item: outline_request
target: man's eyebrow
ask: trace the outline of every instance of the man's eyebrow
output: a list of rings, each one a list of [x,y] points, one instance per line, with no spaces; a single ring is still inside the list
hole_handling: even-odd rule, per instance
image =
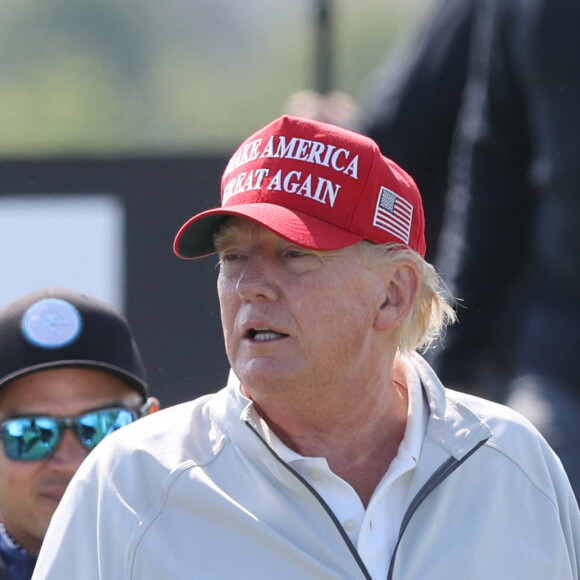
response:
[[[214,245],[218,250],[219,247],[231,242],[234,237],[240,232],[240,228],[233,224],[230,224],[221,226],[214,234]]]
[[[230,234],[232,233],[222,234],[216,234],[214,238],[214,245],[216,249],[218,251],[222,249],[230,243],[231,243],[233,236]]]

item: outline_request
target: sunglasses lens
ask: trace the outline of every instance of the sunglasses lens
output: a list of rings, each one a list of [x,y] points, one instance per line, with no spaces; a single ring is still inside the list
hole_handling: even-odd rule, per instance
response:
[[[135,415],[129,410],[116,408],[118,409],[108,409],[87,414],[80,418],[76,427],[77,434],[83,445],[90,451],[107,436],[118,429],[131,423],[136,419]]]
[[[48,456],[53,452],[57,445],[60,437],[60,430],[58,424],[50,418],[41,417],[39,418],[19,418],[11,420],[6,423],[2,433],[2,440],[8,457],[12,459],[24,461],[42,459]]]

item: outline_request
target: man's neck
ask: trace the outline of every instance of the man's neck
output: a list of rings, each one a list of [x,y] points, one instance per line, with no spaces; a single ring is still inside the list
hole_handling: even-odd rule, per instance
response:
[[[331,411],[327,407],[315,406],[297,414],[296,409],[271,415],[256,404],[255,409],[281,441],[291,449],[302,455],[312,457],[325,457],[332,471],[347,482],[356,490],[364,505],[368,504],[374,490],[388,469],[397,452],[405,433],[408,405],[408,391],[398,374],[397,379],[393,379],[379,393],[357,400],[357,404],[337,405]]]

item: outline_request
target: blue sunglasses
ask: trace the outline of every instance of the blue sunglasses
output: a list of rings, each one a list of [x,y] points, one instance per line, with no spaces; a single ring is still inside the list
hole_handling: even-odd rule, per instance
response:
[[[9,419],[0,423],[0,435],[7,457],[17,461],[32,461],[44,459],[53,454],[58,446],[64,429],[72,428],[83,446],[90,451],[107,436],[120,428],[133,422],[142,415],[145,407],[137,411],[123,407],[112,407],[88,412],[72,417],[34,416],[25,416]]]

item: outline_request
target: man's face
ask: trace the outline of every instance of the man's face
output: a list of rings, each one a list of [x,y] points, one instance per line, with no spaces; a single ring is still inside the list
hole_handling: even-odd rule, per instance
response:
[[[88,453],[71,429],[65,429],[55,453],[46,459],[31,461],[17,461],[8,458],[0,443],[0,518],[9,533],[29,552],[37,554],[51,518],[70,480]],[[112,406],[123,406],[138,410],[142,402],[140,395],[123,380],[104,371],[76,368],[64,368],[41,371],[16,379],[0,390],[0,421],[23,415],[49,415],[57,417],[73,416],[92,410]]]
[[[230,218],[218,236],[217,243],[220,266],[218,289],[227,354],[232,367],[253,399],[258,402],[266,396],[292,388],[294,397],[314,388],[322,390],[363,378],[371,372],[376,360],[373,325],[384,296],[384,277],[372,270],[363,258],[362,243],[336,251],[316,252],[292,244],[253,222],[238,218]]]

